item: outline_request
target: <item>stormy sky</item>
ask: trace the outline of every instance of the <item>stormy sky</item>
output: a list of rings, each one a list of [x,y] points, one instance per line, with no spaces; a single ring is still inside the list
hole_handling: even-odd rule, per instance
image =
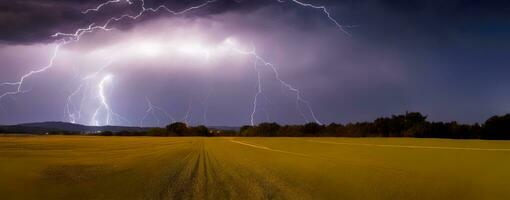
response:
[[[408,111],[420,111],[434,121],[482,122],[490,116],[510,112],[510,2],[506,1],[456,0],[443,1],[401,0],[302,0],[312,4],[326,6],[332,17],[343,25],[348,34],[339,29],[321,10],[301,6],[291,1],[263,0],[219,0],[204,7],[179,15],[174,15],[163,12],[148,13],[135,20],[123,20],[111,24],[108,31],[99,30],[84,34],[78,41],[68,43],[60,48],[51,68],[24,79],[20,94],[6,96],[0,100],[0,125],[39,121],[72,121],[83,124],[160,126],[172,120],[196,124],[237,126],[251,123],[252,111],[254,122],[273,121],[284,124],[295,124],[314,120],[308,105],[321,123],[363,121]],[[109,17],[139,13],[141,3],[135,0],[130,5],[124,1],[103,7],[100,11],[83,14],[83,10],[94,7],[105,1],[93,0],[24,0],[26,1],[0,1],[0,82],[17,82],[24,74],[47,66],[60,38],[51,37],[55,32],[72,33],[93,23],[102,25]],[[170,1],[158,0],[146,0],[145,7],[165,6],[177,11],[201,4],[203,0]],[[283,85],[278,78],[300,91],[304,101],[296,102],[296,92]],[[254,51],[264,60],[273,64],[278,73],[248,53]],[[17,85],[0,85],[0,94],[17,90]],[[261,93],[258,97],[254,108],[254,98],[258,91],[259,76]]]

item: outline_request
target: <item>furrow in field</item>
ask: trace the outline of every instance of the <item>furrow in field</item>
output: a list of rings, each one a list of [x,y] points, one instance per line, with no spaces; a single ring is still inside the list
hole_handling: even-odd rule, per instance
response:
[[[224,140],[210,140],[198,138],[190,146],[190,151],[188,156],[180,160],[174,160],[178,162],[178,166],[167,170],[172,170],[165,187],[168,188],[160,193],[159,199],[276,199],[306,199],[309,195],[298,189],[278,174],[269,169],[263,165],[258,164],[259,161],[244,156],[242,152],[240,154],[237,144]],[[283,151],[275,151],[275,152],[289,154]]]

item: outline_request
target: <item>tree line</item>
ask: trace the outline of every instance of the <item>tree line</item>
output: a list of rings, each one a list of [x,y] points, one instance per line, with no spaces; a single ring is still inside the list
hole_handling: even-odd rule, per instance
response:
[[[108,136],[154,136],[169,137],[190,136],[188,137],[197,136],[203,136],[207,137],[216,136],[225,136],[236,135],[235,131],[221,130],[211,130],[205,126],[201,125],[197,126],[189,126],[185,123],[181,122],[178,122],[167,125],[165,128],[152,128],[147,131],[135,131],[137,132],[129,131],[125,131],[115,132],[107,131],[96,133],[93,135]]]
[[[502,116],[495,116],[488,119],[481,125],[476,123],[471,125],[465,124],[460,124],[456,122],[431,122],[427,121],[427,117],[418,112],[408,112],[402,115],[394,115],[390,117],[385,117],[379,118],[371,122],[366,122],[350,123],[345,125],[334,123],[327,125],[322,125],[315,123],[309,123],[302,125],[288,125],[282,126],[276,123],[262,123],[256,126],[243,126],[240,131],[238,136],[265,136],[274,137],[279,136],[290,137],[294,136],[345,137],[407,137],[430,138],[474,139],[510,139],[510,114]]]
[[[390,117],[382,117],[370,122],[349,123],[344,125],[335,123],[327,125],[323,125],[316,123],[307,123],[303,125],[282,125],[272,122],[262,123],[255,126],[242,126],[239,131],[219,130],[211,130],[204,126],[189,127],[184,123],[179,122],[168,125],[166,128],[153,128],[146,132],[129,132],[125,131],[116,133],[108,132],[102,132],[97,135],[141,136],[225,136],[248,137],[406,137],[429,138],[477,139],[510,139],[510,114],[491,117],[482,124],[462,124],[455,122],[433,122],[427,121],[427,116],[417,112],[408,112],[401,115],[393,115]]]

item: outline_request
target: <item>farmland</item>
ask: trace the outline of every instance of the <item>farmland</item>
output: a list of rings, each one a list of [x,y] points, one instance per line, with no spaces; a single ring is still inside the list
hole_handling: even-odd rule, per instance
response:
[[[214,138],[196,137],[105,137],[83,136],[0,136],[0,199],[510,199],[510,171],[510,142],[506,141],[388,138],[241,138],[219,137]]]

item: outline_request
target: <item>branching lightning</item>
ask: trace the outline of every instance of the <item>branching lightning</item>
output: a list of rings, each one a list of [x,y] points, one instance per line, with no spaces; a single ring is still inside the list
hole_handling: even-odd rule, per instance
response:
[[[16,90],[14,91],[4,93],[0,95],[0,100],[7,96],[20,94],[26,92],[26,90],[23,90],[23,86],[26,79],[34,75],[44,72],[49,69],[52,68],[55,60],[61,47],[61,44],[58,44],[55,48],[51,57],[50,57],[48,65],[44,66],[44,67],[37,70],[33,70],[24,75],[16,82],[9,82],[1,83],[0,85],[15,86],[16,86]]]
[[[105,84],[107,81],[111,81],[112,77],[112,75],[105,75],[98,85],[98,95],[100,99],[100,105],[96,110],[96,111],[93,116],[92,120],[93,122],[96,126],[100,125],[97,116],[99,112],[102,108],[106,111],[106,125],[108,125],[110,124],[111,114],[111,109],[106,99],[105,92]]]
[[[240,54],[251,56],[255,59],[255,68],[257,69],[256,63],[259,62],[263,65],[268,67],[274,73],[274,77],[283,87],[292,92],[295,93],[296,101],[296,106],[301,115],[305,121],[308,121],[306,116],[304,112],[302,112],[301,107],[302,103],[306,107],[312,118],[315,123],[321,124],[321,123],[316,116],[309,102],[302,97],[301,91],[295,88],[295,87],[281,79],[279,73],[274,64],[267,61],[259,55],[254,47],[250,50],[245,50],[241,49],[236,45],[234,41],[228,39],[226,43],[229,43],[233,50]],[[258,90],[254,100],[254,108],[251,117],[252,123],[253,125],[253,118],[256,107],[256,103],[258,95],[263,94],[261,89],[260,76],[258,76]],[[258,70],[256,71],[260,74]]]
[[[92,117],[90,125],[95,125],[99,123],[99,120],[97,120],[97,116],[100,110],[103,106],[107,108],[111,107],[107,103],[106,97],[104,94],[104,85],[107,80],[111,78],[111,75],[107,75],[99,82],[99,86],[90,88],[91,83],[97,79],[97,78],[104,70],[112,65],[113,61],[111,58],[106,64],[102,66],[96,71],[80,79],[80,84],[67,98],[66,104],[64,108],[65,113],[68,120],[72,123],[78,123],[82,117],[83,108],[86,98],[90,98],[88,92],[91,90],[98,95],[100,101],[99,104],[101,105],[96,111]],[[77,107],[73,102],[73,98],[81,93],[81,99],[79,104]],[[106,120],[105,124],[109,124],[111,120]],[[112,113],[111,109],[105,109],[109,112]],[[124,122],[128,120],[123,119]]]
[[[98,95],[100,102],[92,117],[91,123],[97,126],[102,125],[112,125],[112,118],[115,117],[129,124],[131,124],[131,122],[125,118],[118,114],[113,111],[110,105],[106,94],[105,91],[106,84],[111,82],[114,76],[110,74],[106,74],[101,80],[97,86],[98,88]],[[100,123],[102,122],[98,119],[101,110],[104,110],[105,119],[103,124]]]
[[[1,87],[15,87],[12,91],[8,91],[0,95],[0,101],[5,97],[21,94],[30,91],[24,89],[25,81],[31,77],[47,71],[53,67],[61,49],[66,45],[71,43],[80,41],[81,37],[88,33],[99,31],[109,31],[113,30],[112,25],[125,19],[136,20],[148,13],[165,12],[172,15],[181,15],[191,11],[203,8],[220,0],[208,0],[196,5],[178,11],[172,10],[163,4],[156,7],[146,7],[145,0],[109,0],[94,7],[82,11],[82,14],[88,14],[99,12],[104,8],[113,4],[122,3],[126,3],[130,6],[135,5],[141,7],[136,14],[123,14],[109,18],[104,23],[100,24],[92,23],[85,27],[79,28],[71,33],[58,32],[52,35],[55,40],[56,45],[50,57],[47,65],[22,75],[16,82],[8,82],[0,83]],[[255,126],[255,118],[259,96],[263,95],[261,72],[259,68],[259,63],[269,68],[274,74],[274,78],[285,88],[295,94],[296,100],[296,106],[302,117],[307,121],[307,117],[302,110],[302,106],[306,107],[308,112],[315,122],[320,123],[309,102],[303,98],[301,91],[297,89],[290,84],[281,79],[279,73],[274,64],[268,62],[258,54],[254,48],[249,51],[243,50],[234,45],[231,45],[237,53],[253,57],[255,61],[254,66],[257,72],[257,91],[254,97],[252,111],[250,117],[251,124]],[[81,83],[67,98],[66,104],[64,108],[67,120],[73,123],[78,122],[82,117],[82,111],[87,91],[91,84],[101,73],[104,69],[111,65],[111,60],[96,72],[81,79]],[[114,112],[113,112],[106,94],[105,93],[105,88],[112,79],[113,75],[104,75],[98,84],[96,90],[100,103],[91,118],[91,124],[98,125],[102,124],[98,118],[103,110],[105,113],[105,120],[103,124],[110,125],[113,117],[117,117],[123,121],[129,121]],[[345,29],[337,20],[333,18],[328,9],[324,6],[304,2],[300,0],[286,0],[288,1],[300,6],[314,9],[321,10],[326,17],[345,34],[350,35]],[[150,115],[157,119],[158,126],[161,121],[157,116],[157,112],[163,115],[168,119],[175,121],[175,119],[160,107],[156,106],[146,97],[148,108],[144,116],[140,122],[141,126]],[[209,93],[203,103],[204,107],[204,123],[207,123],[207,100],[210,94]],[[191,111],[191,102],[183,120],[188,123]],[[81,93],[82,98],[78,106],[74,105],[73,100]],[[287,2],[284,0],[276,0],[281,3]]]
[[[175,122],[175,118],[171,115],[164,109],[153,104],[148,97],[146,97],[147,107],[146,113],[140,121],[139,126],[142,127],[144,122],[145,122],[148,117],[151,116],[155,119],[156,119],[158,127],[159,126],[161,126],[161,121],[163,121],[160,118],[161,113],[165,118],[165,122],[170,122],[168,121]],[[160,115],[158,115],[159,112]]]
[[[192,103],[190,99],[190,103],[189,101],[188,105],[185,115],[182,120],[182,122],[184,122],[186,124],[190,124],[189,117],[190,119],[191,115]]]
[[[250,116],[250,121],[252,126],[256,125],[255,124],[254,118],[256,113],[258,101],[258,97],[263,93],[262,89],[261,76],[261,72],[259,71],[257,71],[257,91],[254,97],[253,103],[253,107],[252,112]],[[255,61],[255,66],[257,62],[258,61]]]
[[[321,10],[328,19],[333,23],[343,32],[349,36],[351,36],[351,34],[345,30],[345,26],[341,25],[335,18],[334,19],[326,7],[321,5],[315,5],[310,3],[306,3],[299,0],[288,0],[298,5],[315,9]],[[286,1],[284,0],[277,0],[278,2],[283,3]]]
[[[72,104],[74,96],[78,95],[86,85],[86,83],[81,83],[76,90],[71,93],[67,98],[66,104],[64,110],[66,116],[71,123],[76,123],[81,119],[82,103],[77,107],[73,104]]]
[[[104,3],[100,4],[94,8],[88,9],[84,11],[82,11],[82,14],[88,14],[90,12],[98,12],[101,8],[109,5],[110,4],[118,3],[122,1],[122,0],[110,0]],[[130,0],[123,0],[126,2],[129,4],[132,4],[132,1]]]
[[[196,6],[189,7],[185,9],[179,11],[175,11],[170,9],[165,5],[161,5],[155,8],[149,8],[145,7],[145,0],[140,0],[141,4],[141,7],[139,11],[136,15],[124,14],[120,16],[116,17],[109,18],[103,25],[97,25],[94,23],[90,24],[87,28],[82,28],[78,29],[73,33],[65,33],[59,32],[52,35],[52,37],[58,38],[59,37],[64,37],[66,41],[78,41],[83,34],[92,32],[98,30],[109,31],[113,29],[109,28],[112,23],[121,21],[125,19],[136,20],[144,15],[145,13],[150,12],[155,13],[160,11],[164,11],[170,14],[175,15],[181,15],[191,11],[205,7],[217,1],[218,0],[208,0],[203,3]],[[99,12],[101,8],[109,4],[122,2],[117,0],[112,0],[105,3],[101,4],[97,7],[89,10],[88,12],[94,11]],[[128,1],[130,5],[133,2]]]

